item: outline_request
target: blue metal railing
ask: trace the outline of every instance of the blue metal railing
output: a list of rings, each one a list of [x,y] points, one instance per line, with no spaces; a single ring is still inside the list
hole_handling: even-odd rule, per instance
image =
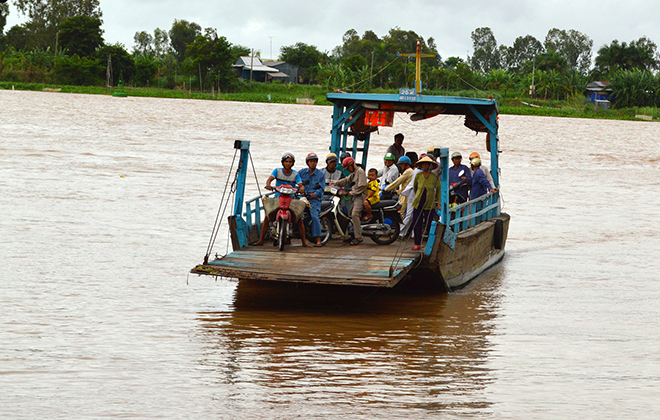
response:
[[[450,208],[449,204],[448,161],[449,163],[448,148],[440,148],[440,162],[441,188],[439,199],[442,209],[437,211],[440,220],[432,222],[427,242],[424,253],[427,256],[431,255],[435,241],[438,224],[447,226],[444,232],[443,241],[454,249],[458,233],[477,225],[482,222],[491,219],[500,215],[500,198],[499,191],[485,194],[477,199],[469,201],[460,205]]]
[[[446,222],[447,228],[444,233],[443,239],[445,243],[454,249],[458,233],[475,226],[482,222],[492,219],[500,215],[500,207],[499,192],[493,192],[478,198],[448,209],[448,221]],[[425,255],[431,255],[435,242],[437,227],[441,222],[433,222],[430,231],[429,236],[425,250]],[[444,219],[440,211],[438,211],[439,216]]]
[[[247,225],[250,232],[256,223],[257,229],[260,229],[261,224],[265,217],[265,211],[262,204],[262,196],[257,196],[245,202],[246,209],[243,215]],[[274,195],[274,192],[269,192],[265,194],[264,193],[263,197],[271,196]]]
[[[481,222],[491,219],[500,215],[500,205],[499,192],[492,192],[482,196],[475,200],[471,200],[465,203],[449,208],[450,220],[447,224],[454,233],[458,233],[476,225]]]

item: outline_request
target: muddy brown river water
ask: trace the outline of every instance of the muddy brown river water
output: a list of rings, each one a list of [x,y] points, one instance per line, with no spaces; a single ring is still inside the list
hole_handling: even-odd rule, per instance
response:
[[[327,153],[331,116],[329,107],[93,96],[0,90],[0,417],[9,419],[144,418],[191,419],[331,418],[654,419],[660,417],[660,146],[658,123],[500,116],[503,209],[512,216],[505,260],[461,291],[449,295],[377,291],[359,296],[327,289],[242,283],[187,275],[203,257],[233,154],[233,139],[250,139],[258,177],[263,182],[285,150],[302,159],[307,152]],[[457,117],[441,116],[417,123],[401,118],[372,137],[370,166],[376,166],[396,131],[405,133],[407,150],[425,151],[429,146],[441,146],[467,153],[484,148],[484,139],[465,128]],[[226,229],[216,242],[216,253],[227,250]]]

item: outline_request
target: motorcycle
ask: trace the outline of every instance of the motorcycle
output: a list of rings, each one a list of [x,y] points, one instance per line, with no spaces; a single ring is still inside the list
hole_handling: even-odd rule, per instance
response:
[[[321,244],[324,245],[328,242],[332,235],[332,229],[334,221],[334,215],[332,211],[334,208],[334,203],[331,201],[322,201],[319,217],[321,225]],[[306,207],[302,217],[305,230],[306,237],[311,243],[315,239],[312,235],[312,221],[310,208]],[[295,237],[299,237],[298,233]]]
[[[292,211],[289,207],[299,188],[286,184],[278,186],[274,187],[275,191],[279,193],[279,209],[277,212],[275,225],[275,231],[272,236],[274,237],[273,245],[278,247],[281,252],[284,248],[284,245],[290,241],[292,230],[291,224],[294,218]]]
[[[361,222],[361,226],[363,235],[368,237],[377,244],[382,245],[388,245],[396,241],[399,236],[402,220],[398,211],[399,207],[398,202],[394,200],[381,200],[380,202],[372,206],[372,213],[373,217],[369,220]],[[347,191],[331,186],[330,191],[334,198],[335,216],[335,229],[344,239],[348,239],[352,234],[352,220],[351,220],[349,203],[342,203],[342,197],[347,195]]]
[[[449,198],[450,208],[463,203],[466,201],[466,197],[464,197],[458,194],[457,191],[464,186],[468,185],[467,182],[463,182],[459,183],[449,184]]]
[[[274,187],[276,191],[280,194],[279,199],[280,208],[278,211],[275,224],[271,229],[271,237],[274,238],[273,245],[278,247],[281,252],[284,248],[284,244],[290,243],[290,238],[300,238],[300,234],[297,229],[293,229],[293,218],[291,213],[290,204],[293,199],[297,196],[299,189],[285,183],[284,185]],[[335,204],[331,201],[322,201],[320,215],[319,215],[321,226],[321,242],[324,246],[332,236],[332,226],[334,222],[334,215],[332,212]],[[302,215],[303,225],[305,229],[305,236],[310,242],[314,240],[312,236],[312,222],[310,209],[307,205]]]

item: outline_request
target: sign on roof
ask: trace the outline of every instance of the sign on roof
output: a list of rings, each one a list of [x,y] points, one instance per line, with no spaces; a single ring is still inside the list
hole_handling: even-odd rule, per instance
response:
[[[400,88],[399,93],[399,101],[408,102],[416,102],[417,100],[416,90],[414,88],[412,89],[404,88]]]

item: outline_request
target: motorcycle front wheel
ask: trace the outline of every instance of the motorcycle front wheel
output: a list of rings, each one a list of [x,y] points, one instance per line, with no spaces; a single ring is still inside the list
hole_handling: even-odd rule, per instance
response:
[[[332,235],[332,225],[331,221],[329,217],[324,217],[320,219],[321,227],[321,243],[324,245],[329,241]]]
[[[282,250],[283,252],[287,237],[287,224],[288,224],[286,220],[281,220],[279,223],[279,232],[278,243],[278,247],[281,252]]]

